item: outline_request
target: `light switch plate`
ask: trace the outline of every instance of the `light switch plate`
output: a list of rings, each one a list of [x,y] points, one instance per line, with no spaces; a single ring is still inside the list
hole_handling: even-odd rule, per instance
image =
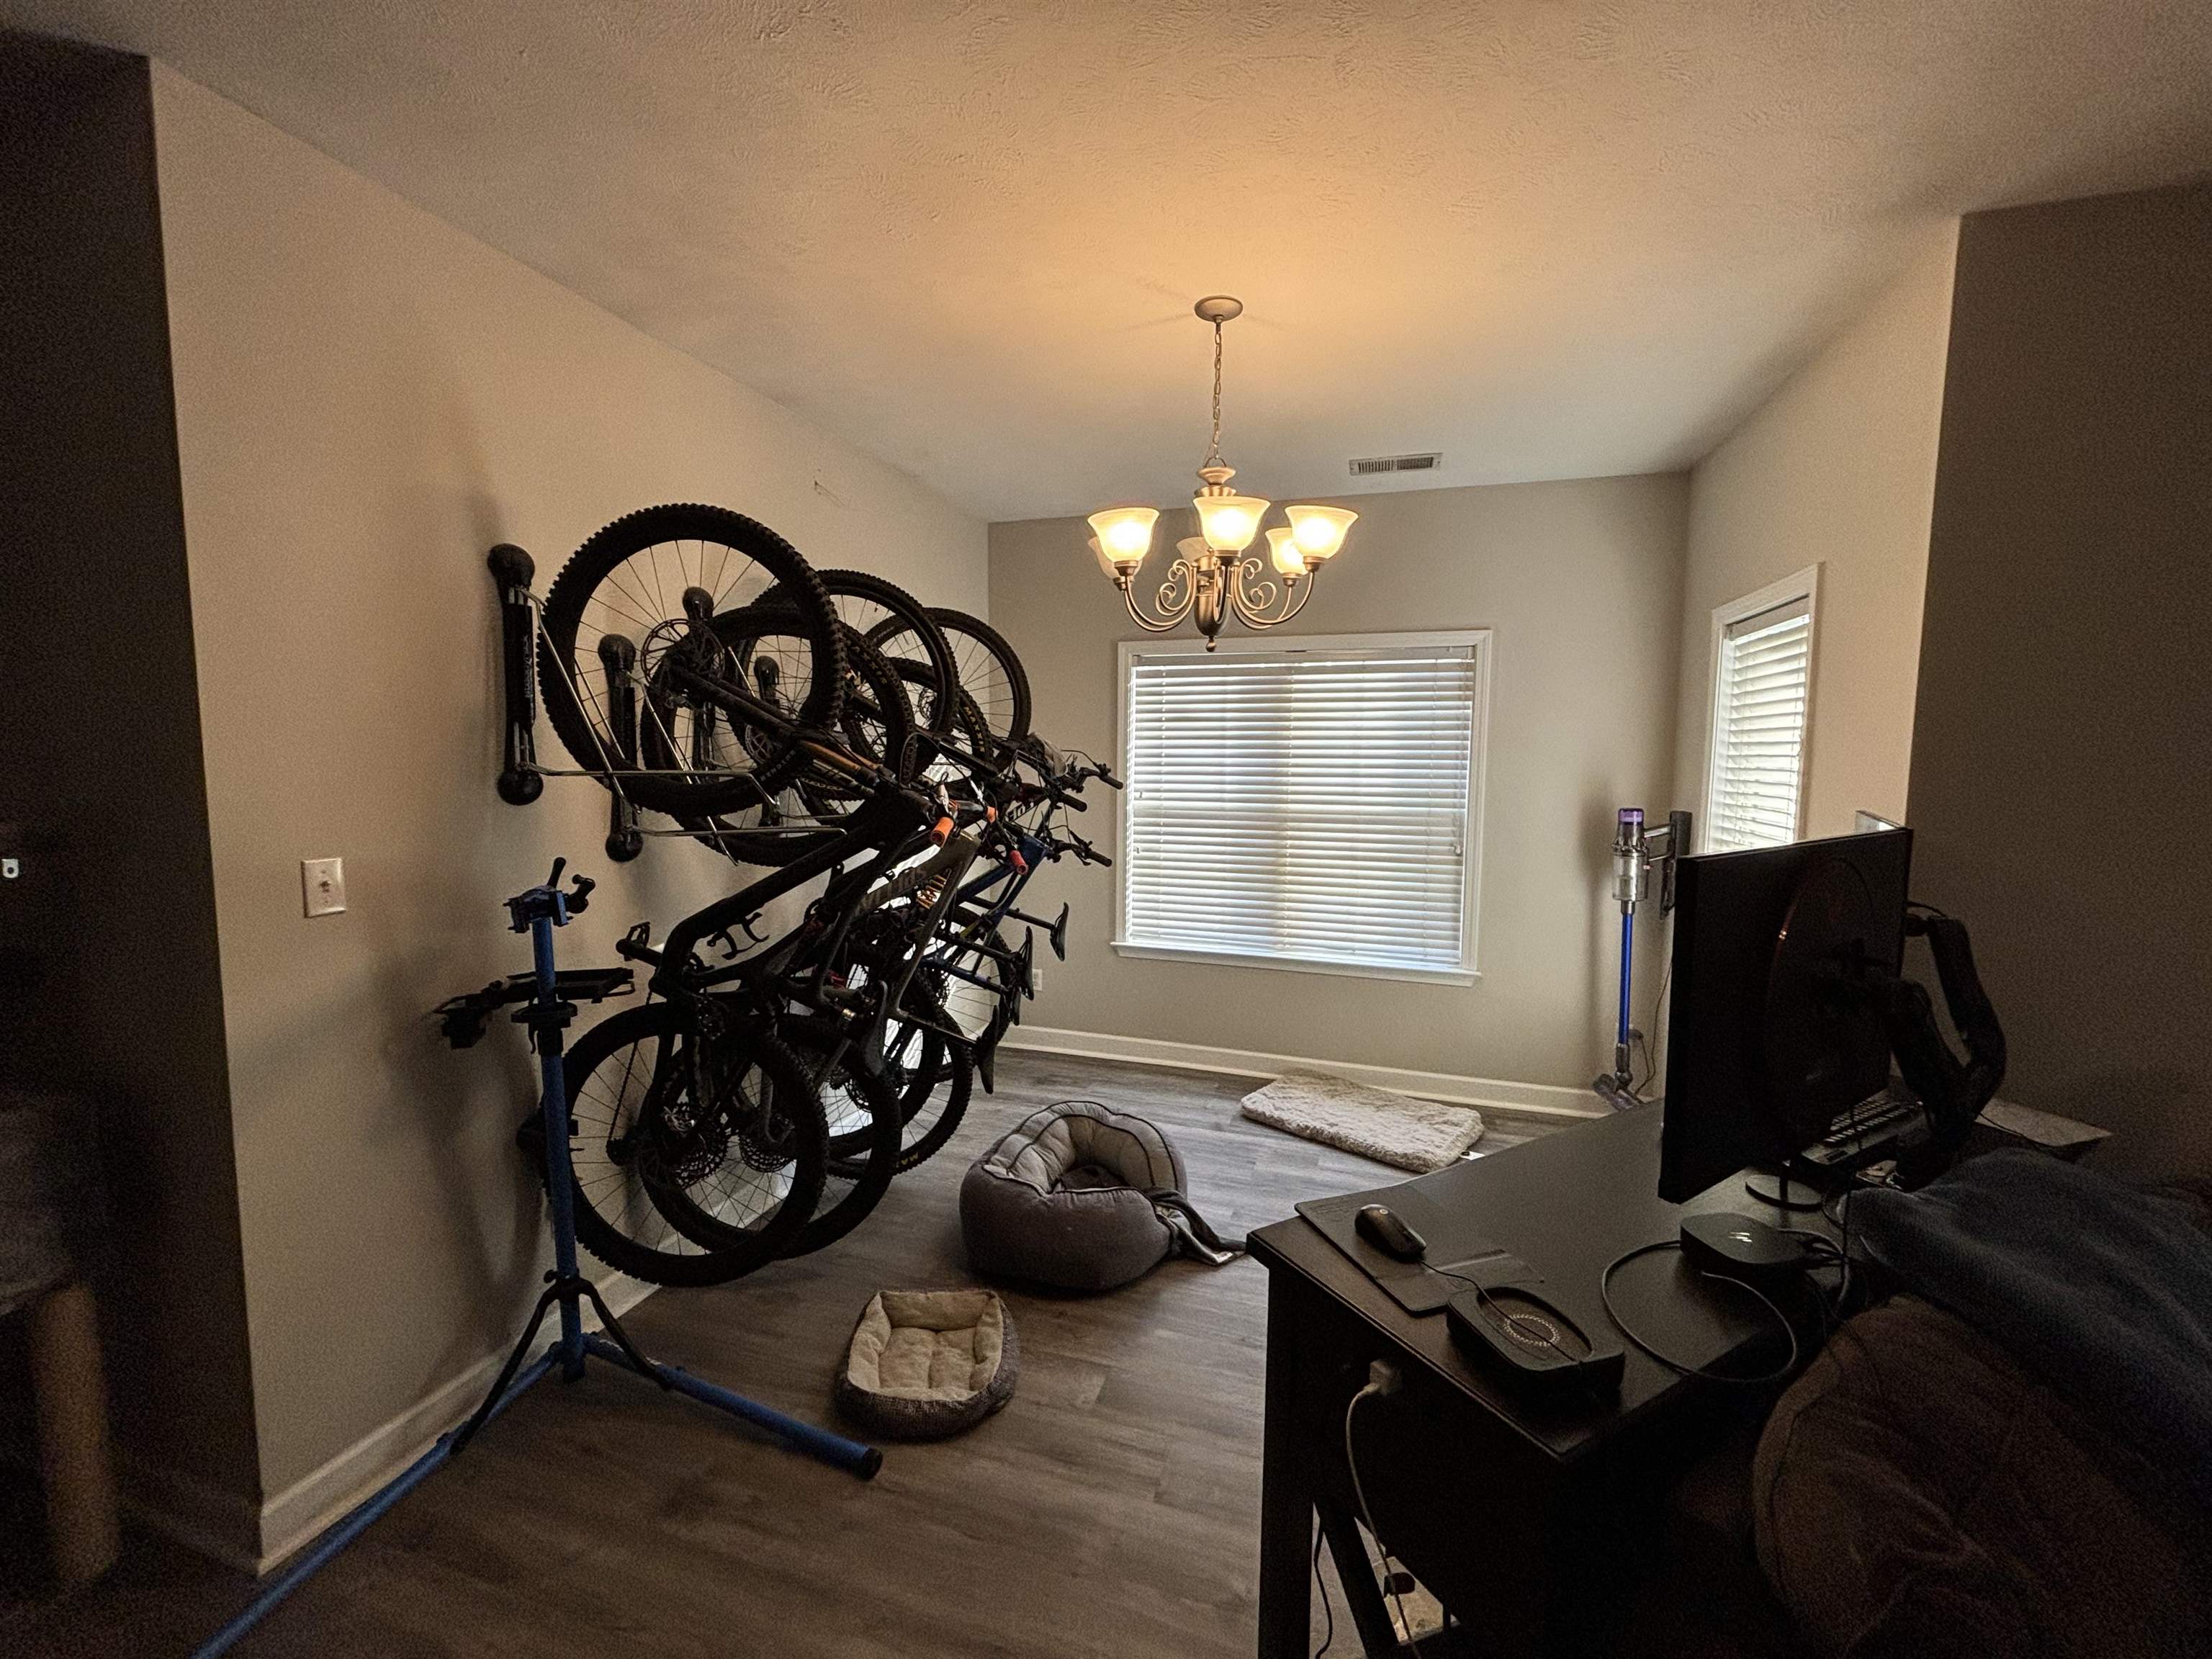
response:
[[[342,913],[346,909],[343,860],[339,857],[301,860],[301,878],[304,915],[310,918]]]

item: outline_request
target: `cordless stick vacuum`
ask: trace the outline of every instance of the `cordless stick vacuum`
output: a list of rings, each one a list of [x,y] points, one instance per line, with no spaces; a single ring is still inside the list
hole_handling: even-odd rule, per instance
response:
[[[1593,1090],[1616,1111],[1644,1103],[1635,1091],[1632,1055],[1633,1041],[1644,1035],[1632,1025],[1634,933],[1636,909],[1649,896],[1652,873],[1657,872],[1657,902],[1662,916],[1674,907],[1674,860],[1688,849],[1692,815],[1685,811],[1672,811],[1665,826],[1647,831],[1641,807],[1620,808],[1613,850],[1613,896],[1621,916],[1618,1014],[1613,1070],[1594,1079]]]

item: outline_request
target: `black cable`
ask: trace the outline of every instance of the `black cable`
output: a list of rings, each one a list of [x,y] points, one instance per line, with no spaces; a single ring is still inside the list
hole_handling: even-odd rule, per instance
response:
[[[1424,1262],[1424,1266],[1438,1276],[1466,1284],[1476,1292],[1479,1303],[1490,1310],[1509,1333],[1526,1332],[1528,1326],[1550,1323],[1534,1316],[1508,1309],[1497,1299],[1491,1288],[1466,1275]],[[1582,1358],[1569,1353],[1559,1342],[1555,1333],[1547,1331],[1534,1333],[1534,1339],[1551,1350],[1577,1378],[1592,1406],[1602,1408],[1617,1403],[1607,1389],[1589,1372],[1582,1369]],[[1586,1334],[1582,1337],[1587,1348],[1589,1345]]]
[[[1508,1309],[1498,1300],[1490,1287],[1465,1274],[1424,1263],[1429,1271],[1439,1276],[1467,1285],[1475,1291],[1479,1302],[1490,1310],[1510,1334],[1517,1334],[1523,1342],[1532,1339],[1552,1350],[1565,1363],[1571,1367],[1578,1362],[1561,1346],[1555,1334],[1547,1330],[1530,1332],[1528,1327],[1547,1326],[1550,1323],[1534,1316]]]
[[[1671,978],[1671,956],[1663,969],[1658,991],[1654,1000],[1652,1016],[1645,1039],[1647,1075],[1640,1091],[1632,1091],[1639,1094],[1651,1088],[1659,1079],[1659,1053],[1658,1038],[1659,1021]]]
[[[1825,1235],[1807,1229],[1790,1227],[1780,1227],[1773,1230],[1786,1236],[1802,1239],[1821,1249],[1830,1259],[1817,1265],[1822,1266],[1837,1265],[1843,1255],[1843,1251],[1835,1240]]]
[[[1796,1369],[1801,1352],[1794,1327],[1771,1300],[1746,1281],[1731,1276],[1698,1270],[1701,1279],[1729,1283],[1745,1291],[1771,1313],[1787,1337],[1790,1351],[1786,1362],[1777,1370],[1746,1377],[1685,1364],[1664,1354],[1638,1335],[1623,1321],[1613,1304],[1609,1286],[1615,1273],[1630,1261],[1661,1251],[1682,1249],[1680,1240],[1665,1240],[1638,1246],[1616,1257],[1601,1274],[1600,1292],[1605,1311],[1630,1342],[1652,1359],[1680,1375],[1737,1386],[1764,1386],[1787,1377]]]
[[[1345,1454],[1360,1516],[1381,1555],[1383,1585],[1395,1607],[1413,1659],[1422,1659],[1420,1645],[1413,1635],[1412,1625],[1390,1566],[1391,1554],[1376,1528],[1365,1498],[1353,1450],[1352,1426],[1358,1406],[1370,1396],[1379,1396],[1384,1390],[1377,1382],[1370,1382],[1354,1395],[1347,1405],[1344,1425]]]
[[[1334,1640],[1334,1620],[1333,1607],[1325,1580],[1320,1571],[1320,1559],[1326,1535],[1316,1517],[1311,1566],[1312,1577],[1320,1591],[1323,1603],[1326,1622],[1324,1639],[1319,1649],[1315,1650],[1312,1659],[1322,1659]]]

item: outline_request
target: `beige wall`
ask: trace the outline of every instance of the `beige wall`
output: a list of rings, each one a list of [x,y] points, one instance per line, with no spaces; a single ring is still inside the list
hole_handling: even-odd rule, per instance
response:
[[[197,639],[262,1486],[270,1499],[511,1338],[545,1261],[538,1203],[510,1138],[535,1089],[524,1046],[505,1030],[460,1055],[441,1048],[423,1012],[441,998],[527,964],[498,907],[562,854],[604,882],[589,915],[563,937],[568,961],[607,960],[611,939],[635,919],[665,922],[731,882],[699,848],[661,842],[625,869],[603,857],[605,798],[588,782],[556,782],[526,810],[496,800],[495,615],[483,554],[500,539],[532,550],[544,582],[590,531],[638,505],[693,498],[734,505],[782,531],[818,564],[870,567],[945,605],[986,602],[984,528],[915,484],[172,72],[156,70],[156,112],[190,574]],[[342,855],[351,908],[337,919],[301,919],[298,860]]]
[[[1702,813],[1710,726],[1712,611],[1816,562],[1822,568],[1808,762],[1805,831],[1810,836],[1848,832],[1857,808],[1904,817],[1956,232],[1954,222],[1847,327],[1692,472],[1688,564],[1681,614],[1681,654],[1675,769],[1677,805]]]
[[[2202,1035],[2212,997],[2212,892],[2204,882],[2206,825],[2212,821],[2212,659],[2205,633],[2212,609],[2212,495],[2206,488],[2212,434],[2212,184],[1971,216],[1961,234],[1911,769],[1916,894],[1964,918],[2009,1042],[2006,1097],[2107,1125],[2118,1132],[2106,1162],[2126,1170],[2212,1172],[2212,1099]]]
[[[1495,630],[1480,902],[1480,982],[1457,987],[1123,958],[1111,951],[1112,874],[1060,866],[1040,879],[1041,894],[1074,902],[1067,963],[1048,963],[1031,1024],[1519,1082],[1583,1087],[1609,1059],[1618,913],[1602,897],[1613,810],[1626,803],[1662,809],[1668,803],[1686,480],[1673,475],[1372,495],[1347,501],[1364,515],[1293,633],[1336,634],[1486,626]],[[991,527],[992,617],[1021,653],[1034,686],[1036,728],[1054,742],[1109,756],[1117,739],[1116,641],[1138,635],[1084,545],[1089,531],[1079,519],[997,524]],[[1091,815],[1109,850],[1115,840],[1111,797]]]

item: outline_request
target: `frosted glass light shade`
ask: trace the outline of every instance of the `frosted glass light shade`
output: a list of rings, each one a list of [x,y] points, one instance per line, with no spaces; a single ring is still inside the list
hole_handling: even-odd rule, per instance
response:
[[[1147,507],[1124,507],[1105,509],[1090,515],[1088,521],[1096,533],[1095,545],[1103,564],[1123,567],[1132,573],[1149,552],[1158,510]]]
[[[1328,507],[1300,505],[1285,508],[1298,547],[1308,564],[1318,564],[1334,556],[1340,550],[1350,526],[1357,520],[1358,514],[1350,510]]]
[[[1285,577],[1302,577],[1307,570],[1306,558],[1295,544],[1295,532],[1287,528],[1274,528],[1266,532],[1271,560],[1276,571]]]
[[[1202,495],[1193,498],[1206,543],[1217,552],[1239,552],[1249,547],[1259,534],[1261,521],[1271,504],[1264,499],[1238,495],[1213,496]]]

